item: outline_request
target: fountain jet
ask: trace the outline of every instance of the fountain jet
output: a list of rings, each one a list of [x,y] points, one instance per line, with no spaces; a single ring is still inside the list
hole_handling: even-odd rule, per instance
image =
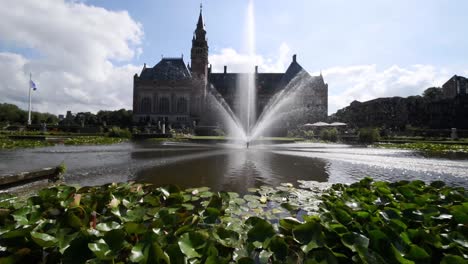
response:
[[[238,115],[236,116],[230,107],[214,87],[210,86],[208,90],[215,107],[221,118],[225,123],[225,128],[229,137],[238,141],[242,141],[246,148],[255,140],[264,135],[274,126],[285,127],[286,123],[294,116],[302,115],[307,110],[295,106],[304,104],[297,104],[301,99],[298,95],[302,88],[307,87],[306,83],[310,83],[311,76],[305,71],[298,72],[293,79],[289,81],[283,89],[272,97],[264,108],[257,121],[256,102],[256,80],[257,68],[253,71],[253,65],[247,65],[242,74],[238,74],[236,99],[237,103],[233,105]],[[250,62],[255,62],[255,43],[254,10],[253,0],[250,0],[247,8],[246,37],[246,47]]]

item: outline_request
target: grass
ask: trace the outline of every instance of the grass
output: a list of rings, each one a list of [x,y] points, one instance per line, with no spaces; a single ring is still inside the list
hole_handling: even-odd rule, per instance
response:
[[[117,138],[101,136],[77,136],[73,137],[63,137],[63,144],[68,145],[102,145],[119,143],[128,140],[123,138]],[[45,140],[37,140],[23,139],[17,140],[8,138],[4,135],[0,135],[0,149],[7,149],[30,148],[43,147],[52,146],[56,144],[56,143]]]
[[[23,140],[17,140],[9,139],[9,138],[2,135],[0,135],[0,149],[8,149],[27,148],[44,147],[53,145],[53,143],[42,140],[31,140],[27,139]]]
[[[378,147],[386,148],[403,149],[407,149],[425,152],[430,153],[468,153],[468,145],[464,145],[453,143],[455,144],[426,143],[428,142],[411,142],[413,143],[394,144],[390,143],[388,144],[382,143],[375,145]]]
[[[231,138],[224,136],[190,136],[185,138],[188,138],[186,139],[203,140],[227,140]]]
[[[103,145],[120,143],[125,141],[128,139],[122,138],[111,137],[99,136],[80,136],[82,137],[77,137],[67,138],[64,142],[65,145]]]
[[[253,140],[256,141],[300,141],[304,140],[303,138],[289,137],[260,137]],[[201,140],[229,140],[233,139],[235,140],[237,138],[222,136],[192,136],[187,138]]]

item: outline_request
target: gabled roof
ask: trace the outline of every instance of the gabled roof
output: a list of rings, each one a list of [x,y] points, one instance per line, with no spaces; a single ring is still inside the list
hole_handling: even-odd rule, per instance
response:
[[[281,80],[281,83],[284,85],[288,84],[289,82],[301,72],[307,72],[301,67],[303,66],[299,65],[294,57],[293,61],[291,63],[283,76]]]
[[[210,83],[223,95],[237,91],[237,84],[240,76],[248,74],[246,73],[210,73],[208,78]],[[257,73],[256,75],[257,83],[259,87],[259,93],[268,93],[275,92],[278,87],[279,89],[281,79],[285,75],[282,73]]]
[[[309,81],[319,81],[323,82],[323,78],[322,75],[313,77],[308,73],[303,68],[296,60],[296,55],[294,55],[293,60],[287,69],[285,73],[257,73],[255,74],[258,87],[258,95],[267,94],[272,94],[284,88],[298,75],[303,82],[305,77]],[[237,90],[238,77],[247,74],[245,73],[209,73],[208,79],[211,84],[215,87],[217,91],[223,95],[232,94]]]
[[[140,79],[147,80],[157,80],[161,81],[172,80],[183,80],[191,78],[191,74],[184,62],[182,58],[164,58],[152,68],[143,68],[143,69],[140,75]]]

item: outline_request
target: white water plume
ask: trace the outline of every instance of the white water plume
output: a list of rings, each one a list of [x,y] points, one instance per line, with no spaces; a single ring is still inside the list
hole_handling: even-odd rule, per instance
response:
[[[242,126],[239,120],[233,112],[223,97],[219,94],[215,88],[211,86],[209,90],[208,97],[208,103],[215,108],[213,113],[209,114],[214,114],[220,115],[221,118],[217,118],[217,120],[222,120],[224,123],[224,127],[227,131],[227,136],[236,139],[241,140],[246,143],[247,137],[245,131]]]
[[[239,104],[238,111],[241,122],[247,135],[249,135],[256,118],[256,93],[255,80],[254,65],[246,65],[244,71],[247,74],[239,74],[237,81],[238,100]],[[253,0],[250,0],[247,8],[246,31],[246,36],[245,43],[248,56],[252,59],[249,61],[254,61],[255,55],[255,32],[254,5]]]
[[[285,127],[288,118],[295,115],[299,115],[307,109],[295,107],[299,98],[298,97],[304,89],[309,87],[311,78],[307,72],[301,70],[286,86],[286,87],[272,97],[264,108],[262,113],[258,119],[248,138],[249,141],[253,140],[261,136],[269,129],[270,129],[275,125],[279,127]]]

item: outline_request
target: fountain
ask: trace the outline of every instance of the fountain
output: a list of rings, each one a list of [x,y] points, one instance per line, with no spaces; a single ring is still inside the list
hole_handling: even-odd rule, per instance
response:
[[[253,65],[246,65],[244,69],[245,74],[238,74],[237,85],[237,91],[236,98],[238,102],[237,107],[237,116],[228,104],[215,88],[210,86],[208,90],[208,97],[213,103],[211,104],[215,111],[219,114],[218,118],[222,120],[227,131],[228,138],[237,143],[241,142],[248,149],[251,142],[260,138],[274,125],[283,124],[292,116],[298,112],[306,111],[304,109],[290,108],[298,99],[302,88],[306,87],[305,83],[310,81],[310,75],[303,71],[297,73],[295,77],[286,84],[285,88],[280,91],[271,98],[264,108],[258,119],[256,109],[256,71],[252,73]],[[246,49],[252,63],[255,56],[254,9],[253,0],[250,0],[247,8],[246,39]]]

